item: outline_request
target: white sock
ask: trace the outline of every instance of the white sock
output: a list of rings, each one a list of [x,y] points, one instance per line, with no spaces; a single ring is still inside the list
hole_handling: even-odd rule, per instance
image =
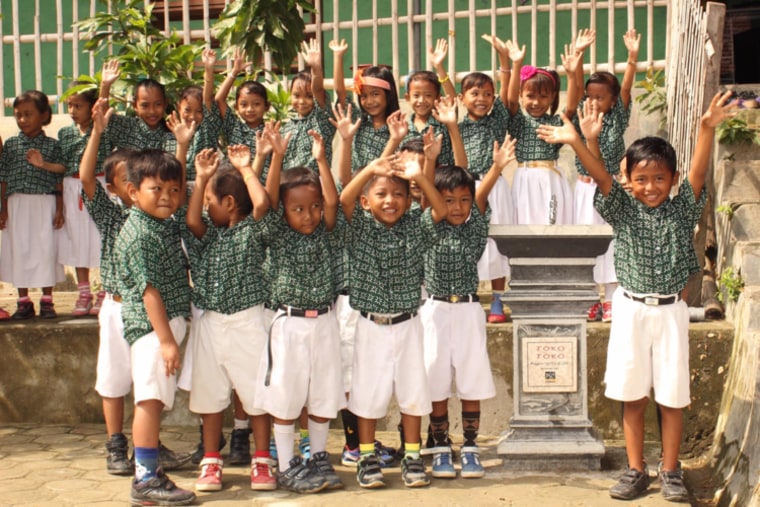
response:
[[[618,283],[608,283],[604,285],[605,291],[604,298],[605,302],[609,302],[612,301],[613,295],[618,286]]]
[[[329,422],[319,423],[310,418],[308,419],[308,427],[310,439],[311,454],[313,457],[316,453],[326,451],[326,446],[328,438],[329,428]]]
[[[295,429],[294,424],[282,425],[275,423],[273,425],[273,432],[277,450],[279,467],[279,470],[283,472],[289,469],[290,465],[290,461],[294,455]]]
[[[234,420],[234,424],[233,429],[237,430],[244,429],[249,429],[250,427],[249,420],[247,419],[239,419],[235,418]]]

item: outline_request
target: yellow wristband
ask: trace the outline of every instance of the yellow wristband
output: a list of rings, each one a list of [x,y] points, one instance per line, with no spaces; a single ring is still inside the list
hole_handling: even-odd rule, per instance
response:
[[[629,65],[634,65],[634,67],[637,63],[636,61],[632,60],[628,60],[627,63]]]
[[[438,77],[438,82],[442,84],[448,81],[449,81],[449,76],[448,74],[443,78]]]
[[[250,179],[254,177],[254,174],[251,172],[248,173],[248,174],[244,176],[244,183],[246,183],[247,184]]]

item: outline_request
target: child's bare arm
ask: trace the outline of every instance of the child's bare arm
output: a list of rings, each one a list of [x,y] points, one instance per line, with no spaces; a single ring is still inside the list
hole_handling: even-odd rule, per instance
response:
[[[114,82],[119,79],[120,75],[119,62],[114,59],[104,62],[101,73],[101,81],[100,85],[99,98],[110,99],[110,91]]]
[[[187,169],[187,156],[192,138],[193,138],[197,126],[194,120],[190,125],[187,125],[179,119],[176,111],[173,111],[166,123],[168,129],[174,134],[176,142],[175,156],[180,163],[183,171],[182,178],[182,185],[180,202],[184,203],[186,199]]]
[[[507,133],[503,143],[499,146],[498,141],[494,141],[493,156],[493,163],[490,169],[484,176],[479,186],[477,187],[475,196],[475,203],[481,213],[485,213],[488,200],[488,196],[496,183],[501,176],[502,172],[508,163],[515,160],[515,153],[516,139],[512,139]]]
[[[583,55],[587,48],[594,44],[596,34],[595,30],[587,29],[581,29],[578,33],[573,44],[576,50],[580,52],[578,65],[575,74],[576,83],[581,87],[584,82]]]
[[[506,106],[511,116],[515,116],[519,109],[520,85],[520,73],[525,55],[525,45],[519,47],[516,41],[507,41],[506,45],[509,51],[509,55],[512,61],[512,69],[509,79],[509,83]]]
[[[352,106],[350,103],[344,111],[343,104],[339,103],[333,110],[333,115],[335,119],[329,118],[330,123],[335,127],[341,138],[339,144],[337,160],[338,168],[338,176],[342,186],[345,187],[352,178],[352,144],[355,134],[359,127],[361,122],[360,118],[353,123],[351,121],[351,110]]]
[[[89,199],[93,199],[95,194],[97,182],[96,175],[98,154],[102,135],[109,120],[114,111],[108,107],[108,99],[98,99],[92,110],[92,131],[80,163],[79,174],[83,190]],[[107,107],[107,111],[103,110]]]
[[[64,174],[66,171],[66,166],[62,164],[45,161],[41,152],[37,148],[32,148],[27,151],[26,156],[27,161],[32,165],[40,169],[57,174]]]
[[[230,146],[228,149],[228,157],[231,164],[242,176],[253,205],[252,217],[256,220],[262,219],[269,209],[269,199],[266,191],[259,181],[259,176],[253,168],[251,164],[251,156],[250,147],[243,144]]]
[[[405,179],[415,181],[420,188],[424,197],[425,201],[432,209],[432,217],[434,222],[438,223],[446,218],[448,212],[448,208],[442,196],[430,179],[424,175],[421,167],[416,162],[406,164],[401,171],[396,171],[396,175]]]
[[[169,323],[165,305],[160,292],[153,286],[148,284],[143,294],[143,301],[149,321],[159,340],[161,353],[164,363],[166,376],[174,375],[180,366],[180,352]]]
[[[304,41],[302,44],[302,51],[301,55],[305,63],[310,68],[311,80],[311,88],[314,99],[321,108],[325,108],[327,98],[324,87],[324,77],[322,63],[322,54],[319,44],[315,37],[308,42]]]
[[[446,40],[442,38],[437,40],[435,50],[431,46],[428,50],[431,63],[436,72],[439,81],[443,89],[445,96],[455,98],[456,96],[456,90],[454,85],[449,77],[447,72],[443,65],[443,61],[445,60],[448,50],[448,44]]]
[[[579,85],[578,87],[576,71],[582,60],[582,52],[577,51],[571,46],[565,45],[565,50],[561,58],[567,74],[568,88],[567,92],[566,107],[567,116],[571,119],[574,114],[580,100]],[[559,93],[559,84],[556,92]]]
[[[214,102],[214,82],[216,58],[216,52],[209,48],[203,50],[202,57],[202,61],[204,69],[203,101],[204,106],[210,111]]]
[[[344,56],[348,48],[348,46],[344,39],[330,41],[329,48],[333,51],[334,59],[333,74],[334,88],[335,90],[337,103],[341,104],[345,104],[347,96],[345,84],[344,63]]]
[[[496,36],[485,34],[481,37],[490,43],[497,52],[499,56],[500,67],[498,72],[499,90],[499,95],[501,100],[505,105],[509,101],[509,88],[511,73],[509,65],[510,53],[510,49],[511,45],[509,45]]]
[[[202,214],[205,192],[208,183],[215,173],[218,168],[219,162],[219,157],[216,151],[212,149],[205,149],[196,155],[195,160],[196,174],[195,185],[189,201],[186,216],[186,224],[191,233],[197,238],[202,238],[205,234],[207,230],[207,225],[202,219]]]
[[[346,218],[349,224],[352,220],[357,201],[361,195],[363,187],[374,175],[391,177],[397,174],[401,167],[398,162],[398,157],[394,155],[390,157],[385,157],[374,160],[357,173],[344,189],[340,196],[340,203]]]
[[[329,232],[334,229],[337,221],[338,202],[338,195],[336,186],[326,157],[324,145],[325,141],[319,133],[311,129],[308,134],[314,139],[312,153],[317,162],[320,176],[323,199],[323,220],[326,228]]]
[[[621,100],[625,108],[628,109],[630,104],[633,82],[635,78],[641,34],[637,34],[636,29],[631,29],[624,34],[624,41],[625,45],[628,50],[628,57],[626,69],[621,86]]]
[[[395,153],[409,130],[407,116],[399,110],[389,115],[386,121],[390,135],[387,143],[380,157],[385,157]]]
[[[266,183],[266,190],[270,203],[270,208],[277,209],[279,206],[279,189],[282,166],[285,151],[291,135],[290,131],[284,139],[280,134],[280,122],[273,123],[269,122],[265,128],[266,132],[272,144],[273,150],[272,156]]]
[[[714,139],[715,129],[722,121],[735,115],[735,111],[732,111],[733,105],[727,105],[732,95],[732,91],[728,91],[722,94],[718,92],[712,99],[708,109],[701,118],[697,141],[688,175],[688,178],[694,192],[695,198],[699,199],[710,162],[710,157]]]
[[[251,63],[246,60],[246,56],[243,50],[238,47],[233,51],[233,62],[232,69],[223,82],[216,94],[215,99],[220,112],[221,117],[225,119],[227,112],[227,98],[234,83],[237,76]]]
[[[434,118],[443,124],[447,129],[451,143],[452,152],[455,164],[463,168],[467,168],[467,158],[462,137],[457,122],[457,98],[444,97],[438,100],[433,113]]]

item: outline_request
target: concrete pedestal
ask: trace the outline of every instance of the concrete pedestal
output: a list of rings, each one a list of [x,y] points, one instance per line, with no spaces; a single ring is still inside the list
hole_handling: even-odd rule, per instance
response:
[[[504,293],[503,300],[510,308],[514,326],[513,352],[514,362],[514,413],[498,447],[498,454],[503,457],[505,468],[519,470],[599,470],[604,452],[603,442],[596,435],[588,415],[586,339],[586,309],[599,299],[593,276],[595,257],[605,252],[613,235],[609,226],[556,226],[491,226],[490,236],[495,239],[501,253],[509,256],[512,273],[509,291]]]

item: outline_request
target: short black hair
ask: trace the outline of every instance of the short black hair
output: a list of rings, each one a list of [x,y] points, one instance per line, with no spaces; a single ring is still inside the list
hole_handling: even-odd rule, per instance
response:
[[[52,110],[50,106],[48,96],[43,92],[36,90],[28,90],[14,99],[13,106],[14,110],[19,105],[23,103],[31,102],[43,117],[42,124],[44,126],[50,124],[52,117]]]
[[[543,68],[541,72],[537,72],[531,77],[525,80],[521,80],[520,85],[520,91],[527,87],[539,92],[544,92],[553,94],[553,100],[550,109],[550,114],[554,115],[559,107],[560,75],[553,69]]]
[[[253,204],[242,176],[232,165],[227,158],[221,161],[217,170],[210,182],[211,190],[220,202],[225,196],[231,196],[235,201],[239,213],[244,216],[249,215],[253,212]]]
[[[621,90],[621,86],[617,77],[610,72],[594,72],[588,79],[585,84],[585,89],[587,89],[590,84],[599,84],[607,86],[614,98],[615,97],[619,97]]]
[[[203,104],[203,90],[201,86],[197,85],[190,85],[183,89],[179,96],[177,103],[178,106],[183,100],[190,98],[195,98],[199,103]]]
[[[182,181],[183,173],[183,168],[181,164],[174,155],[158,149],[146,149],[138,151],[128,159],[128,181],[138,188],[145,179],[151,177],[158,178],[164,182],[173,181]]]
[[[299,186],[313,186],[319,191],[320,197],[322,194],[322,189],[319,175],[311,169],[303,166],[298,166],[281,171],[280,186],[280,199],[284,201],[285,196],[288,191]]]
[[[131,148],[119,148],[112,152],[105,158],[103,166],[104,168],[106,182],[109,184],[114,184],[114,173],[116,168],[120,163],[125,162],[128,168],[130,158],[136,154],[139,151]]]
[[[251,80],[247,80],[240,84],[237,88],[235,98],[236,105],[240,97],[241,92],[244,90],[250,94],[257,95],[263,98],[266,106],[269,107],[270,105],[267,91],[266,87],[262,84],[256,81]]]
[[[649,136],[637,140],[629,146],[625,154],[626,162],[626,173],[629,178],[634,167],[643,161],[650,162],[654,162],[665,165],[674,175],[677,171],[677,162],[675,150],[669,142],[662,138],[653,136]]]
[[[146,78],[140,80],[136,85],[134,91],[134,99],[136,102],[137,98],[138,92],[141,88],[145,88],[147,90],[152,89],[156,89],[160,92],[162,97],[165,102],[167,101],[166,90],[165,86],[156,80],[151,78]]]
[[[424,142],[423,138],[418,136],[410,139],[403,143],[399,148],[398,152],[411,152],[417,154],[424,154]]]
[[[468,90],[472,88],[478,87],[482,87],[485,85],[490,85],[495,92],[494,82],[492,78],[486,74],[481,72],[471,72],[465,76],[461,83],[460,88],[460,93],[464,94]]]
[[[406,84],[407,92],[411,84],[416,81],[427,82],[433,85],[436,91],[437,95],[441,95],[441,84],[436,74],[431,71],[415,71],[408,76]]]
[[[373,175],[367,182],[363,187],[361,194],[366,195],[369,191],[380,178],[385,178],[390,180],[395,183],[400,184],[405,190],[408,196],[409,194],[409,181],[405,179],[394,176],[389,176]]]
[[[472,175],[462,167],[454,165],[446,165],[436,167],[434,185],[439,192],[448,191],[452,191],[457,188],[466,187],[470,192],[473,198],[475,197],[475,181]]]
[[[95,104],[98,98],[98,92],[97,88],[92,88],[83,90],[75,94],[76,95],[83,98],[84,100],[88,102],[91,106]],[[72,87],[88,84],[84,81],[74,80],[71,84]]]

